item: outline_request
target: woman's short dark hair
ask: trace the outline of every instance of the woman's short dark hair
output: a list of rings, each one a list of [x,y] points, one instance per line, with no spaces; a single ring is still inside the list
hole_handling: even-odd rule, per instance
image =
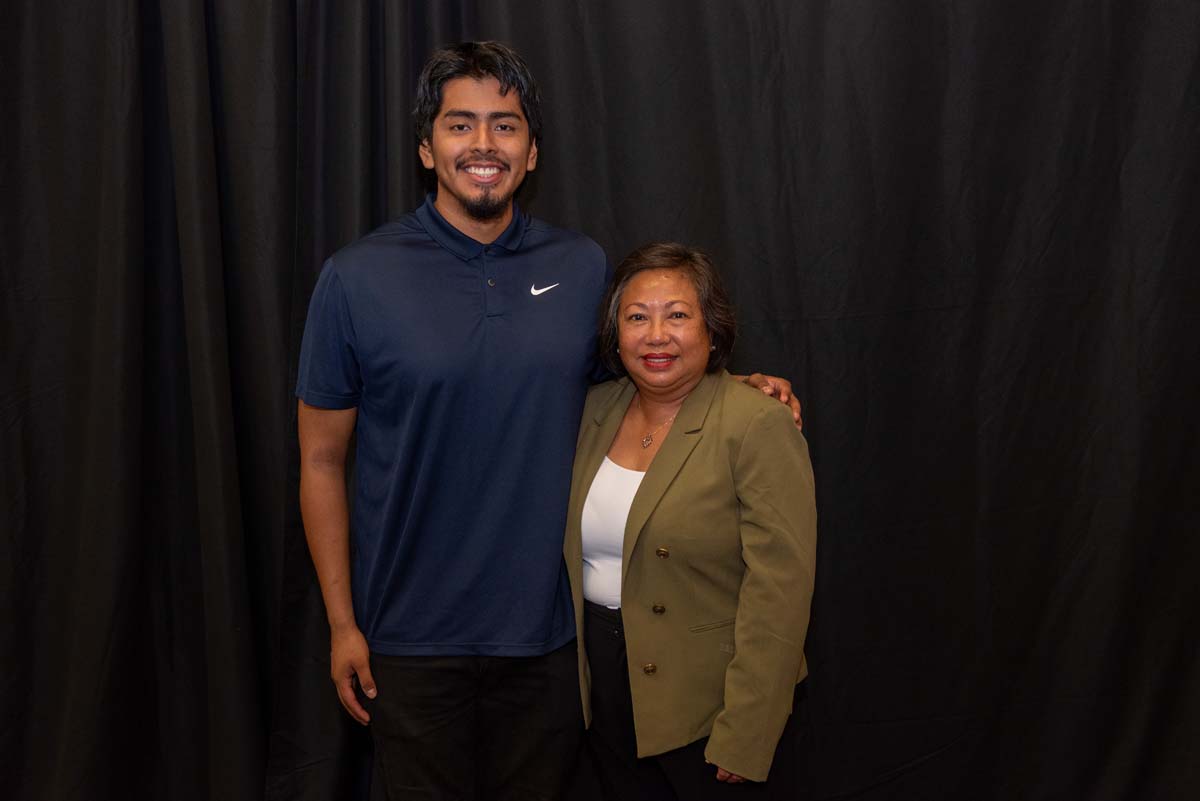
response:
[[[526,63],[512,48],[495,41],[456,43],[435,51],[426,62],[418,80],[413,115],[418,143],[430,140],[434,122],[442,104],[443,87],[447,81],[464,76],[478,80],[491,77],[499,81],[501,94],[505,95],[511,89],[515,89],[528,125],[532,143],[537,144],[541,137],[542,123],[540,91]]]
[[[676,243],[664,242],[644,245],[626,256],[618,266],[601,305],[598,337],[600,358],[608,369],[621,376],[626,372],[617,351],[619,341],[618,328],[621,298],[626,287],[634,276],[646,270],[678,270],[689,278],[697,292],[702,317],[714,349],[710,352],[706,372],[713,373],[723,369],[728,362],[736,336],[736,321],[733,307],[712,261],[703,251]]]

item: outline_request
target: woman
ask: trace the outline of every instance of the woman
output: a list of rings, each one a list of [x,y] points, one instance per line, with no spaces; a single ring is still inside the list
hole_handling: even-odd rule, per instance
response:
[[[580,672],[590,755],[605,794],[614,799],[758,798],[780,781],[763,786],[778,748],[793,747],[793,692],[808,673],[803,652],[814,573],[816,519],[812,474],[806,444],[785,406],[730,378],[723,369],[733,345],[735,327],[731,307],[710,261],[703,253],[678,244],[652,244],[636,250],[619,265],[602,307],[600,338],[603,359],[622,379],[592,387],[585,406],[574,467],[565,549],[580,636]]]

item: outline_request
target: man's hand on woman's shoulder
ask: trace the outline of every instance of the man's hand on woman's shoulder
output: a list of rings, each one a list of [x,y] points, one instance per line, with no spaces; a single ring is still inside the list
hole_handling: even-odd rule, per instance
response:
[[[793,394],[791,382],[784,378],[757,373],[753,373],[747,376],[734,376],[738,379],[752,387],[759,389],[766,395],[777,398],[781,402],[790,406],[797,428],[802,429],[801,405],[798,398]]]

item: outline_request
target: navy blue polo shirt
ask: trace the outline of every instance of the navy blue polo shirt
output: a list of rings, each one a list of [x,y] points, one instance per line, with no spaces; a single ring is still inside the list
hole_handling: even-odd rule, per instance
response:
[[[297,395],[311,406],[335,409],[357,407],[355,482],[352,507],[352,591],[356,619],[373,652],[395,655],[538,655],[562,646],[575,635],[562,543],[575,443],[587,386],[595,375],[595,332],[598,306],[610,274],[602,249],[588,238],[527,217],[515,206],[512,223],[496,241],[486,246],[457,231],[435,210],[431,196],[416,212],[385,225],[336,253],[324,266],[311,301],[301,350]]]

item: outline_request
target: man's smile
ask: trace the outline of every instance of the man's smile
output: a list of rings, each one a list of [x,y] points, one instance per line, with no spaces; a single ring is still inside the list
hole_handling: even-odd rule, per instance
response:
[[[508,170],[507,165],[496,161],[486,161],[468,160],[458,165],[460,170],[466,173],[474,183],[484,185],[491,185],[499,182]]]

